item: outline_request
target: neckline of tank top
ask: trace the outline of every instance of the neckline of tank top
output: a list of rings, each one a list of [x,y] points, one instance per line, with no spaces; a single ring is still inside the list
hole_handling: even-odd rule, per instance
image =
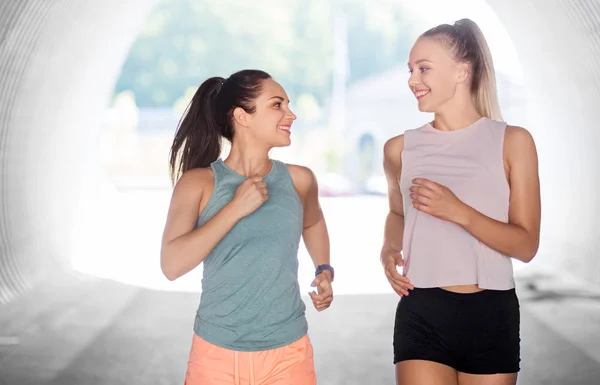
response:
[[[482,117],[470,124],[462,128],[455,130],[446,131],[444,130],[439,130],[432,126],[430,122],[426,123],[424,127],[428,130],[434,132],[444,135],[455,134],[462,132],[466,132],[470,131],[475,127],[479,126],[479,124],[490,119],[486,118],[487,117]]]
[[[216,162],[220,163],[227,172],[232,175],[239,179],[247,180],[249,178],[245,176],[240,174],[231,168],[226,164],[222,158],[218,158]],[[271,166],[268,172],[262,177],[264,181],[265,180],[268,179],[274,174],[276,166],[275,165],[275,161],[276,160],[270,159],[271,163]]]

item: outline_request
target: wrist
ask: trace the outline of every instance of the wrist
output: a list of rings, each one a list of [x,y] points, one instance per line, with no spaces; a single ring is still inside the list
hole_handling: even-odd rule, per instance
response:
[[[333,280],[333,274],[328,270],[324,270],[318,275],[322,275],[326,277],[331,283]]]
[[[241,208],[240,208],[235,200],[230,201],[226,206],[225,205],[222,211],[226,212],[227,216],[228,217],[232,219],[236,222],[243,218],[244,216],[241,212]]]
[[[322,264],[317,267],[317,268],[315,272],[315,277],[321,274],[324,274],[329,278],[330,282],[333,282],[335,274],[332,266],[328,264]]]
[[[473,209],[469,206],[463,203],[462,202],[457,211],[454,222],[460,226],[464,228],[468,227],[471,222]]]
[[[389,255],[390,248],[384,247],[383,247],[380,253],[380,260],[381,264],[384,264],[384,259],[385,259],[387,255]]]
[[[384,245],[381,250],[380,257],[381,264],[382,263],[384,263],[384,259],[385,259],[391,255],[393,253],[401,251],[397,248],[390,245]]]

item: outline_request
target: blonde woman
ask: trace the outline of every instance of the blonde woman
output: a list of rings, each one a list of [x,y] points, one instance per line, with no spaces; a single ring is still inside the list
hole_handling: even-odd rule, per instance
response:
[[[417,99],[420,111],[434,113],[433,121],[389,140],[384,147],[384,166],[388,181],[390,211],[387,218],[381,258],[389,283],[401,297],[396,313],[394,333],[394,360],[397,384],[459,385],[504,385],[515,384],[520,366],[520,315],[513,277],[512,258],[528,263],[537,254],[540,226],[540,192],[536,149],[531,134],[525,129],[502,122],[497,96],[493,63],[486,41],[477,24],[464,18],[453,25],[443,24],[425,32],[417,40],[410,53],[409,64],[410,75],[409,86]],[[403,266],[403,274],[397,273],[396,266]]]

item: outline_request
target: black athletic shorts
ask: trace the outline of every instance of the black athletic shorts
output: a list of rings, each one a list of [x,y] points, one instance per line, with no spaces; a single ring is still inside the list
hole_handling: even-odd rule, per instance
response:
[[[414,288],[408,296],[402,297],[397,307],[394,331],[394,364],[408,360],[426,360],[444,364],[464,373],[476,374],[514,373],[520,371],[520,312],[518,299],[514,289],[505,291],[489,290],[467,294],[454,293],[440,288]]]

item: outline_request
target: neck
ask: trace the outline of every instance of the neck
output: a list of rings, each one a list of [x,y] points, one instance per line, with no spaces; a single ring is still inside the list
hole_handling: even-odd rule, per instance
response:
[[[472,124],[482,117],[475,107],[472,103],[466,102],[468,103],[456,103],[452,105],[446,105],[442,110],[435,113],[434,122],[431,124],[437,129],[443,131],[452,131],[462,129]]]
[[[260,148],[252,146],[245,146],[234,141],[229,154],[224,162],[233,170],[239,174],[248,177],[257,176],[255,175],[263,176],[268,173],[271,167],[271,161],[269,158],[269,149],[265,148]]]

